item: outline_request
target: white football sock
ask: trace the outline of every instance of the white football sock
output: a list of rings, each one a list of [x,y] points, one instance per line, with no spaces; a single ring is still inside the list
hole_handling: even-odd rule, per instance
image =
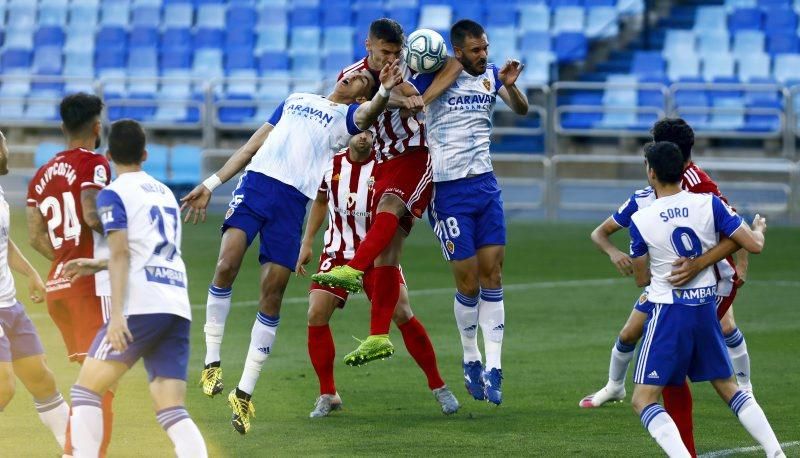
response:
[[[678,428],[674,422],[661,405],[655,403],[648,406],[641,412],[640,417],[642,423],[650,434],[667,454],[670,458],[683,457],[691,458],[691,455],[682,441]]]
[[[486,361],[485,364],[485,370],[489,370],[492,368],[502,369],[501,360],[502,344],[504,335],[504,312],[503,291],[501,287],[497,289],[482,289],[478,309],[479,321],[483,337]]]
[[[199,430],[183,406],[179,406],[159,410],[156,415],[157,419],[172,441],[175,447],[175,453],[178,458],[204,458],[208,456],[206,446],[203,438]]]
[[[729,402],[730,407],[744,427],[751,435],[764,449],[768,457],[773,457],[784,456],[780,445],[763,411],[751,394],[745,391],[740,390],[733,396]]]
[[[205,364],[207,365],[213,362],[217,362],[221,360],[220,353],[226,319],[230,310],[232,290],[231,288],[219,288],[211,284],[208,291],[206,310],[206,322],[204,328],[205,333],[206,349]]]
[[[270,353],[276,336],[276,332],[279,321],[279,317],[271,317],[259,312],[251,333],[251,340],[246,359],[241,379],[238,385],[239,389],[248,394],[252,394],[264,363]]]
[[[72,414],[70,422],[71,430],[71,438],[73,449],[73,458],[98,458],[103,435],[103,419],[101,407],[101,396],[94,392],[78,385],[73,385],[71,390]]]
[[[457,291],[454,300],[454,314],[459,331],[463,349],[463,362],[466,363],[476,361],[482,361],[482,357],[477,342],[478,312],[478,297],[469,297]]]
[[[732,333],[725,337],[727,347],[737,381],[740,387],[744,389],[752,389],[750,379],[750,361],[745,339],[740,330],[737,327]]]
[[[626,374],[630,363],[634,355],[635,344],[629,345],[622,342],[618,338],[615,344],[612,348],[609,370],[609,378],[607,387],[618,387],[624,385]]]
[[[60,392],[56,392],[53,396],[42,400],[34,399],[34,403],[40,419],[44,425],[49,428],[63,450],[66,438],[66,431],[69,420],[70,411],[69,407],[63,398]]]

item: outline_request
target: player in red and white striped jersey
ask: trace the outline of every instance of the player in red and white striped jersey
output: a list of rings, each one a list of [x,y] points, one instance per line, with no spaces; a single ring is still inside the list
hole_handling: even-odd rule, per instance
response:
[[[335,155],[326,171],[317,197],[312,205],[296,269],[298,273],[305,274],[305,266],[311,259],[313,243],[327,213],[328,225],[324,239],[324,247],[319,260],[319,272],[326,272],[334,267],[346,264],[354,255],[370,224],[372,215],[371,203],[375,180],[373,172],[376,164],[376,158],[372,146],[372,133],[367,131],[352,138],[348,148]],[[335,386],[333,371],[335,352],[329,321],[336,308],[344,308],[349,293],[345,290],[321,285],[315,282],[310,286],[308,318],[308,352],[318,377],[320,386],[320,395],[311,414],[311,418],[326,416],[332,411],[340,408],[341,401]],[[407,349],[425,374],[430,388],[445,414],[455,413],[459,407],[458,402],[446,386],[439,373],[434,350],[425,328],[416,318],[411,310],[405,282],[401,274],[399,279],[400,285],[400,296],[392,318],[400,330]],[[371,299],[375,290],[373,269],[367,269],[364,278],[366,295]]]
[[[326,273],[318,273],[311,278],[326,285],[344,287],[355,292],[363,288],[363,273],[374,264],[375,281],[382,286],[372,301],[370,335],[359,348],[344,359],[347,364],[360,365],[376,358],[380,354],[386,356],[393,354],[393,347],[388,337],[392,314],[399,297],[399,261],[403,241],[410,231],[415,217],[419,219],[429,202],[432,191],[432,171],[430,158],[425,140],[425,127],[418,116],[424,100],[437,97],[449,86],[461,70],[460,64],[451,59],[433,82],[432,86],[421,97],[411,84],[400,84],[393,93],[389,107],[372,126],[375,135],[374,146],[377,154],[376,177],[371,209],[374,215],[374,221],[351,261]],[[366,43],[367,57],[344,69],[340,74],[340,78],[354,71],[373,71],[386,63],[399,59],[404,41],[403,28],[395,21],[383,18],[372,22]],[[411,76],[410,70],[403,64],[405,80]]]

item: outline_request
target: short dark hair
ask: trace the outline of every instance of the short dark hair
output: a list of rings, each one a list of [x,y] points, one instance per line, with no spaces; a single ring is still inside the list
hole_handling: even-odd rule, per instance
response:
[[[405,38],[403,28],[397,21],[387,18],[381,18],[372,22],[369,29],[369,37],[373,39],[386,41],[388,43],[397,44],[402,46],[405,42]]]
[[[457,22],[451,27],[450,34],[450,41],[453,46],[462,47],[466,38],[469,37],[479,38],[486,33],[485,32],[482,26],[478,23],[472,20],[466,19],[462,19]]]
[[[94,95],[81,92],[68,95],[61,100],[60,107],[60,114],[65,130],[70,134],[82,134],[93,122],[101,113],[104,105],[101,99]]]
[[[108,139],[109,147],[108,152],[113,162],[117,164],[128,165],[133,165],[140,164],[143,160],[146,141],[145,131],[137,121],[129,119],[123,119],[113,123],[111,127]]]
[[[694,134],[693,130],[686,121],[681,118],[665,118],[656,122],[651,131],[654,142],[671,142],[677,145],[682,153],[684,162],[691,160],[691,154],[694,143]]]
[[[645,147],[645,155],[649,168],[653,169],[657,178],[661,183],[670,184],[680,183],[683,173],[683,157],[680,149],[677,144],[670,142],[662,141],[649,143]]]

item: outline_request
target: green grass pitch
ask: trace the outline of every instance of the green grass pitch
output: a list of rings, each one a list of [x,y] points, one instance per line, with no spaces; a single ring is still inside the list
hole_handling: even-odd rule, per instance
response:
[[[318,393],[316,379],[306,353],[306,278],[293,278],[288,288],[276,345],[264,368],[253,399],[257,410],[251,433],[243,437],[231,429],[225,397],[205,398],[196,384],[204,355],[203,328],[206,291],[218,253],[218,215],[204,225],[184,227],[183,255],[189,270],[191,300],[195,306],[187,408],[207,440],[211,456],[347,455],[351,456],[424,455],[661,456],[660,450],[639,423],[628,402],[590,411],[578,409],[579,398],[605,384],[610,348],[639,291],[630,279],[620,278],[605,256],[595,250],[588,237],[591,226],[567,224],[511,224],[504,276],[507,324],[504,352],[504,403],[500,408],[469,399],[462,383],[459,340],[452,314],[452,279],[429,228],[421,223],[408,240],[403,266],[412,292],[412,307],[431,335],[442,374],[463,405],[459,414],[444,418],[427,387],[422,374],[405,351],[400,334],[394,328],[391,336],[398,350],[394,358],[350,369],[339,360],[368,332],[368,303],[358,295],[341,311],[336,311],[332,323],[337,349],[336,383],[346,407],[327,419],[311,420],[307,417]],[[735,305],[737,323],[744,332],[751,355],[754,391],[782,442],[800,441],[800,403],[796,394],[800,383],[800,276],[800,229],[770,228],[765,253],[751,258],[751,274]],[[146,376],[140,363],[124,378],[117,395],[111,456],[172,456],[171,444],[156,422],[146,390]],[[258,272],[255,249],[250,251],[236,283],[223,348],[223,367],[227,392],[239,379],[256,310]],[[17,396],[0,416],[0,456],[58,456],[57,445],[37,418],[27,391],[18,383]],[[708,384],[694,385],[696,437],[699,453],[756,445]],[[75,380],[78,367],[67,363],[60,337],[42,305],[27,305],[45,345],[63,394]],[[27,247],[23,213],[14,212],[12,236],[44,274],[46,264]],[[800,447],[787,448],[788,455],[798,456]],[[24,283],[18,281],[19,297],[24,298]],[[617,240],[623,247],[627,237],[621,233]]]

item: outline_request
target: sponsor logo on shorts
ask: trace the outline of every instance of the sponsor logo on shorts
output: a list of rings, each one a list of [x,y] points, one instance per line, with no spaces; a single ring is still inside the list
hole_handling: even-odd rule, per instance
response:
[[[147,281],[159,283],[174,286],[185,287],[185,273],[169,268],[156,266],[145,266],[145,272]]]
[[[711,286],[691,289],[677,289],[673,290],[674,298],[675,303],[685,305],[702,305],[710,302],[714,300],[716,296],[716,285]]]
[[[450,254],[454,254],[455,247],[454,243],[450,240],[448,240],[445,242],[445,246],[447,250]]]

